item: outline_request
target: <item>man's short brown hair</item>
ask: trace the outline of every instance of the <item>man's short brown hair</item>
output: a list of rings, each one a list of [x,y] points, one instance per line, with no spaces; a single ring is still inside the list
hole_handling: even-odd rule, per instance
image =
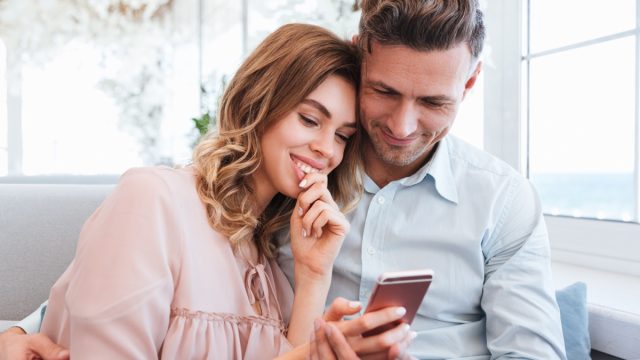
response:
[[[485,34],[482,12],[479,8],[477,0],[361,0],[362,12],[359,27],[359,45],[365,51],[370,52],[372,41],[387,45],[403,45],[418,50],[426,51],[435,50],[446,50],[463,42],[468,44],[473,57],[478,58],[482,50]]]

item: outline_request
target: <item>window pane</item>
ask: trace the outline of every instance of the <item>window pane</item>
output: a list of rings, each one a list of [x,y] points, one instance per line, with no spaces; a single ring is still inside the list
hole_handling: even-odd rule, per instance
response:
[[[12,57],[21,61],[8,61],[9,78],[19,81],[20,119],[7,119],[22,129],[22,170],[25,175],[52,174],[91,174],[120,173],[131,166],[180,163],[190,157],[190,133],[193,128],[190,118],[199,112],[198,48],[195,35],[196,3],[182,1],[147,4],[124,4],[116,7],[100,2],[80,3],[70,2],[11,2],[0,8],[0,18],[4,25],[0,30]]]
[[[530,0],[531,40],[531,52],[533,53],[588,40],[628,30],[634,29],[636,25],[636,0],[618,0],[604,2],[600,0]]]
[[[249,30],[249,48],[253,49],[266,35],[281,25],[293,22],[299,22],[310,23],[325,27],[336,33],[337,35],[346,39],[350,39],[352,35],[356,35],[360,12],[352,12],[353,1],[319,0],[276,0],[270,1],[248,0],[249,6],[248,20]]]
[[[8,172],[8,161],[7,152],[8,140],[7,135],[8,131],[7,114],[7,94],[6,92],[7,88],[6,77],[6,49],[3,41],[0,37],[0,176],[6,176]]]
[[[634,159],[634,105],[635,97],[634,72],[635,38],[630,37],[534,59],[531,62],[530,86],[530,176],[541,194],[545,213],[583,217],[628,220],[634,219],[634,196],[633,181]]]
[[[460,109],[453,126],[451,130],[452,134],[460,138],[481,149],[484,147],[484,73],[481,72],[473,88],[466,96],[460,107]]]
[[[242,1],[206,0],[203,4],[202,27],[201,31],[202,41],[202,86],[203,96],[202,113],[210,112],[214,117],[217,110],[217,104],[226,83],[236,71],[243,58],[243,35],[242,12]]]

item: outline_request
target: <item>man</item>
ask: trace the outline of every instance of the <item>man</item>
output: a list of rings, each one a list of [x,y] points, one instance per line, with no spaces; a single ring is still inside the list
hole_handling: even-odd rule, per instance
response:
[[[365,192],[358,208],[350,216],[351,230],[335,263],[329,298],[341,296],[366,302],[379,274],[386,271],[432,268],[436,275],[412,325],[418,335],[409,350],[415,357],[429,359],[454,358],[476,359],[503,358],[534,359],[565,359],[564,346],[558,308],[555,301],[550,271],[549,243],[538,197],[528,182],[508,165],[448,134],[461,103],[475,83],[481,68],[479,58],[484,38],[483,16],[474,0],[372,0],[363,2],[358,42],[363,51],[363,67],[360,94],[361,120],[367,136],[364,152]],[[283,248],[280,263],[288,274],[293,273],[290,252]]]
[[[417,358],[433,359],[450,358],[483,359],[496,358],[565,359],[560,319],[551,281],[549,244],[538,198],[530,184],[508,165],[448,134],[462,101],[474,85],[481,69],[480,55],[484,39],[483,16],[475,0],[363,0],[358,42],[363,51],[363,72],[360,94],[362,124],[367,134],[364,148],[365,192],[359,206],[351,215],[351,230],[336,261],[329,298],[340,296],[366,302],[378,275],[385,271],[431,268],[435,273],[434,280],[412,325],[418,335],[409,350]],[[293,274],[290,250],[284,246],[278,260],[287,274]],[[20,342],[30,338],[23,335]]]

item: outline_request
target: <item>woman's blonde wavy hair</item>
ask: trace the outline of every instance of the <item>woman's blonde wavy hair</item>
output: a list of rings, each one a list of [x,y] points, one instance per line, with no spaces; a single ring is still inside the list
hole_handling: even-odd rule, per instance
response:
[[[275,234],[287,226],[295,201],[281,194],[276,195],[262,214],[257,214],[251,175],[260,167],[262,160],[260,141],[262,135],[269,124],[283,118],[296,108],[303,100],[329,76],[336,75],[345,79],[357,88],[359,84],[360,68],[360,57],[356,46],[340,39],[330,32],[318,26],[303,24],[287,24],[269,35],[253,52],[240,67],[231,81],[221,100],[217,130],[207,134],[194,150],[193,160],[196,176],[197,191],[206,208],[210,224],[213,228],[228,237],[234,249],[244,241],[254,241],[260,253],[271,259],[276,256]],[[362,191],[359,156],[362,130],[358,129],[347,145],[342,163],[329,175],[328,188],[343,211],[349,211],[356,205]]]

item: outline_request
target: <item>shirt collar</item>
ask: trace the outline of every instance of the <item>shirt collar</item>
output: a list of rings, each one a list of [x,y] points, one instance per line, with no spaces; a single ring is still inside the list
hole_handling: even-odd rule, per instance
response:
[[[432,159],[424,165],[413,174],[396,181],[404,186],[412,186],[424,181],[426,175],[430,175],[434,180],[435,186],[437,191],[442,197],[454,203],[458,204],[458,195],[454,178],[452,172],[447,137],[440,141],[440,142]],[[364,188],[369,193],[377,193],[380,189],[370,177],[364,173]]]
[[[457,204],[458,202],[458,194],[455,179],[452,172],[452,164],[450,154],[448,136],[447,136],[441,140],[431,161],[430,162],[431,164],[427,172],[434,180],[436,189],[441,196],[450,201]]]

